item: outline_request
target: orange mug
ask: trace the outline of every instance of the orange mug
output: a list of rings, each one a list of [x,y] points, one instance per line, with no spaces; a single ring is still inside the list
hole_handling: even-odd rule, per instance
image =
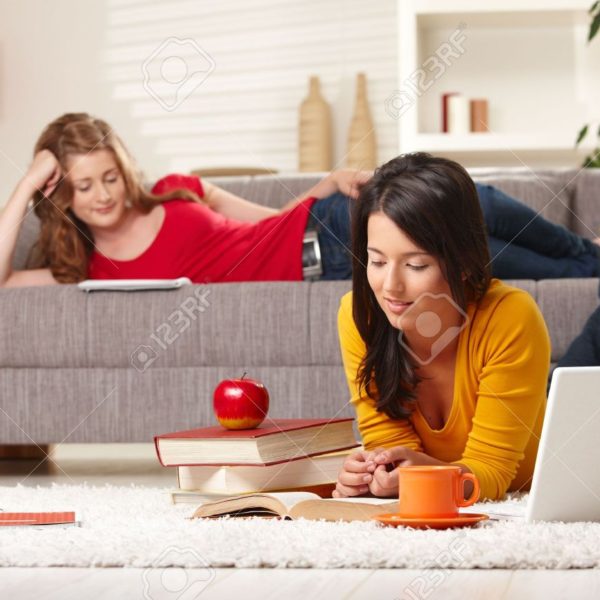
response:
[[[458,516],[458,508],[472,505],[479,499],[480,487],[477,478],[471,473],[462,473],[460,466],[411,466],[399,468],[399,516],[406,518],[450,518]],[[475,488],[469,498],[465,500],[464,483],[470,480]]]

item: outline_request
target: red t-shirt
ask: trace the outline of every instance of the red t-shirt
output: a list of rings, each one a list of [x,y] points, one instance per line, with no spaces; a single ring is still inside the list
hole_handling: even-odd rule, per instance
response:
[[[165,216],[162,226],[150,247],[135,259],[124,261],[109,259],[94,251],[90,257],[88,277],[92,279],[124,279],[189,277],[195,283],[286,280],[302,280],[302,242],[310,208],[316,198],[308,198],[289,211],[267,218],[257,223],[247,223],[224,217],[204,204],[183,199],[164,202]],[[188,189],[203,197],[204,193],[200,179],[196,176],[168,175],[156,183],[152,192],[159,195],[181,188]]]

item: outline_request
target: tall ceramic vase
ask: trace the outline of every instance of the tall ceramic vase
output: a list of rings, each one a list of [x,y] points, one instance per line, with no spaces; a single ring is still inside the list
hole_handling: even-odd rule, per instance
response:
[[[373,121],[370,112],[368,102],[366,77],[364,73],[357,74],[357,85],[355,106],[349,132],[346,159],[346,164],[348,168],[371,170],[375,168],[377,164],[376,147],[376,139]]]
[[[311,76],[309,82],[309,94],[301,103],[299,114],[299,146],[298,151],[300,172],[308,172],[329,171],[332,167],[332,123],[330,107],[321,94],[319,77]]]

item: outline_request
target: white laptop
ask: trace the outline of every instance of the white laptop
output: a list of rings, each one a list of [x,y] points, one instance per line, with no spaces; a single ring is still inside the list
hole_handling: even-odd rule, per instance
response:
[[[562,367],[555,370],[553,374],[530,494],[527,504],[525,517],[527,521],[600,521],[600,367]]]
[[[600,367],[564,367],[555,369],[552,379],[530,493],[525,506],[522,502],[506,502],[499,507],[492,505],[488,511],[481,505],[460,510],[466,513],[483,511],[494,519],[537,521],[600,521]]]

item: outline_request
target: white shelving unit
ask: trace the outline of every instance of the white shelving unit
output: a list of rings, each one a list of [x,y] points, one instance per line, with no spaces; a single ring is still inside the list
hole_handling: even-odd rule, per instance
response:
[[[600,119],[600,41],[587,45],[589,0],[398,0],[399,40],[399,87],[396,107],[402,107],[401,96],[410,105],[398,118],[400,152],[423,150],[452,157],[470,166],[501,164],[521,164],[524,158],[533,165],[537,156],[546,164],[579,164],[583,150],[574,151],[575,136],[583,123]],[[471,98],[488,98],[490,132],[459,135],[441,133],[441,95],[447,92],[459,92]]]

